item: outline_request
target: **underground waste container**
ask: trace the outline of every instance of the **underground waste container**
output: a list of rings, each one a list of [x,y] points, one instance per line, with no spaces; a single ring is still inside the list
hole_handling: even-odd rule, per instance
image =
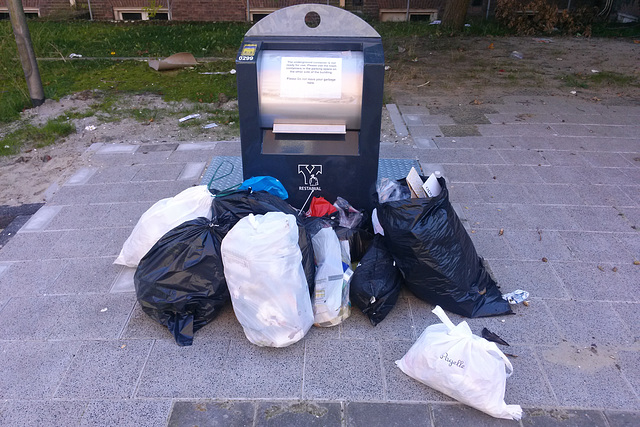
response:
[[[352,13],[335,7],[316,4],[304,4],[281,9],[270,14],[255,24],[245,35],[236,60],[243,172],[244,178],[266,175],[278,178],[289,193],[288,203],[299,209],[303,208],[313,196],[322,196],[332,201],[341,196],[360,209],[371,207],[370,195],[377,179],[384,77],[384,56],[380,35],[367,23]]]

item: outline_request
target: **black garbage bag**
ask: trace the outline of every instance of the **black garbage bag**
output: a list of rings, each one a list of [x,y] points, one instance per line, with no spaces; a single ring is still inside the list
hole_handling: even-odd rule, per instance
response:
[[[370,246],[355,270],[350,283],[350,299],[369,319],[374,327],[386,317],[395,305],[402,288],[403,280],[402,275],[386,246],[381,235],[375,235]]]
[[[240,219],[251,214],[262,215],[268,212],[281,212],[295,216],[299,230],[299,246],[302,253],[303,261],[303,266],[311,294],[313,293],[315,280],[315,267],[313,249],[311,242],[311,238],[304,226],[302,217],[298,215],[299,212],[285,201],[279,197],[264,191],[250,192],[252,191],[238,191],[233,193],[214,197],[212,205],[213,217],[218,219],[219,223],[229,224],[231,229]]]
[[[212,222],[206,218],[201,217],[184,223],[165,234],[140,261],[134,276],[134,280],[137,298],[144,312],[159,323],[168,327],[178,345],[187,346],[192,344],[194,333],[217,316],[230,297],[223,271],[220,248],[222,239],[230,229],[229,224]]]
[[[480,317],[513,313],[508,303],[503,299],[495,281],[491,277],[479,257],[471,240],[450,203],[444,178],[438,178],[442,191],[438,196],[427,199],[406,199],[377,204],[377,214],[385,233],[385,242],[403,275],[407,286],[416,296],[432,304],[437,304],[450,311],[468,317]]]

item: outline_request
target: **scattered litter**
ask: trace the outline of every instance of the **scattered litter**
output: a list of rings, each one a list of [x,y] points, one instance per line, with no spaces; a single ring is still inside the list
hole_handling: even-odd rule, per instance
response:
[[[218,124],[214,123],[208,123],[210,124],[203,125],[202,128],[207,129],[218,127]]]
[[[477,99],[475,99],[468,104],[473,105],[482,105],[483,103],[484,102]]]
[[[506,356],[512,358],[516,358],[519,356],[512,354],[508,353],[504,353],[505,355]]]
[[[45,155],[40,158],[43,162],[47,162],[51,160],[53,158],[49,155]]]
[[[92,131],[96,129],[96,126],[94,125],[89,125],[85,127],[85,130],[90,131]]]
[[[523,55],[522,53],[517,51],[512,51],[510,55],[511,58],[518,59],[518,60],[523,59]]]
[[[572,95],[576,95],[577,93],[577,91],[573,90],[574,91],[570,91],[570,92]]]
[[[488,47],[487,48],[491,50],[494,49],[494,43],[490,43]]]
[[[465,23],[467,24],[464,24],[465,27],[471,27],[471,24]]]
[[[597,267],[600,271],[604,272],[605,271],[604,267],[603,267],[599,265]]]
[[[640,261],[636,260],[632,263],[635,265],[640,265]],[[8,148],[7,146],[6,148]]]
[[[389,71],[391,67],[388,65],[387,65],[384,67],[385,71]]]
[[[503,299],[509,302],[509,304],[516,305],[514,304],[522,303],[528,299],[529,297],[529,292],[522,290],[515,290],[515,291],[505,294],[501,295]]]
[[[198,74],[205,75],[218,75],[231,74],[235,74],[235,69],[228,71],[206,72],[201,72]]]
[[[592,68],[591,73],[595,73],[594,74],[601,72],[599,70],[593,69]]]
[[[509,346],[509,344],[496,334],[490,331],[486,328],[486,327],[482,329],[481,334],[482,338],[483,338],[489,341],[497,343],[502,345]]]
[[[541,261],[546,263],[547,261],[548,263],[548,259],[545,257],[544,256],[541,260]]]
[[[429,25],[439,25],[441,24],[441,20],[433,20],[435,21],[431,21]]]
[[[534,38],[533,40],[537,42],[544,43],[552,43],[553,41],[552,39],[548,38]]]
[[[418,87],[422,87],[427,85],[430,84],[430,81],[428,81],[422,84],[416,86]]]
[[[234,69],[230,70],[229,73],[233,75],[236,74],[236,70]]]
[[[4,147],[5,149],[9,149],[11,147],[9,145],[5,145]]]
[[[404,53],[406,50],[406,48],[399,46],[398,45],[398,49],[397,47],[399,53]]]
[[[106,308],[104,308],[99,311],[104,312],[108,311],[108,308],[104,307]]]
[[[155,70],[160,71],[176,69],[180,68],[189,67],[197,65],[197,62],[193,54],[185,52],[177,53],[166,58],[161,60],[149,60],[148,62],[149,66]]]
[[[128,345],[124,344],[119,347],[122,349],[123,349]]]
[[[523,305],[528,307],[530,305],[529,301],[523,301]]]
[[[561,61],[564,59],[560,58],[556,58],[557,61]]]
[[[71,53],[69,56],[69,58],[82,58],[83,56],[81,54]]]
[[[418,57],[416,57],[412,59],[412,62],[418,62]]]
[[[179,122],[182,122],[196,118],[199,118],[200,116],[200,114],[196,113],[194,114],[193,114],[183,117],[179,119]]]
[[[499,236],[502,236],[504,234],[504,230],[502,227],[499,231]]]

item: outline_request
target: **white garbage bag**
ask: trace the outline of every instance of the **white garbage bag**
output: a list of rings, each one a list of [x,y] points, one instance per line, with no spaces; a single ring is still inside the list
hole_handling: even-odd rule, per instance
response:
[[[230,293],[234,311],[249,341],[259,346],[284,347],[292,344],[303,338],[313,323],[313,314],[309,290],[302,264],[302,256],[298,243],[298,228],[295,216],[279,212],[270,212],[263,215],[250,215],[241,219],[227,234],[220,245],[225,276]]]
[[[324,227],[311,238],[316,262],[315,291],[313,301],[314,322],[316,326],[328,327],[337,325],[350,316],[349,283],[351,269],[346,275],[343,268],[341,243],[332,227]]]
[[[124,244],[119,255],[114,263],[136,268],[140,261],[159,239],[172,229],[185,222],[200,217],[211,219],[211,208],[213,196],[206,185],[201,185],[188,188],[175,196],[158,201],[142,215]]]
[[[396,361],[396,365],[407,375],[463,403],[497,418],[520,420],[523,411],[519,405],[507,405],[504,400],[506,380],[513,372],[512,364],[498,348],[496,344],[473,334],[465,320],[456,326],[449,320],[442,308],[437,305],[433,311],[443,323],[428,326],[401,360]]]

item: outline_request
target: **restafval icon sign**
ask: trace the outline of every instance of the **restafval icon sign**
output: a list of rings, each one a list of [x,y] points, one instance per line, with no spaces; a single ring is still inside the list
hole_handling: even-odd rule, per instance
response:
[[[315,187],[320,186],[319,182],[318,175],[322,175],[323,171],[322,165],[298,164],[298,174],[302,174],[304,179],[304,186]]]

